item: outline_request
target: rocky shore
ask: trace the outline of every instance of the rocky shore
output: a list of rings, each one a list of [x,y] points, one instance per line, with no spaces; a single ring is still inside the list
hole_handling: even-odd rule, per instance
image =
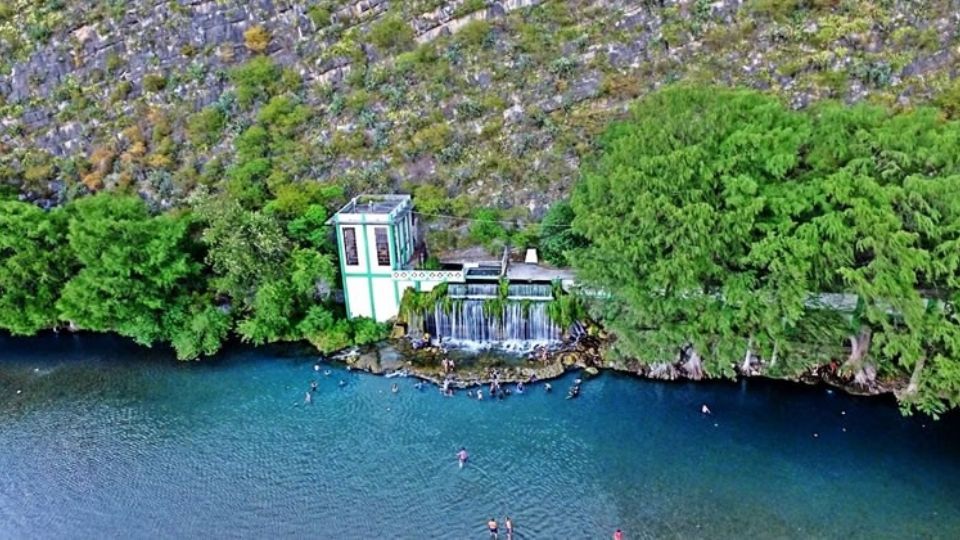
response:
[[[415,348],[410,340],[404,338],[387,340],[365,349],[349,349],[332,356],[331,360],[346,364],[349,368],[384,376],[409,376],[440,386],[448,379],[453,388],[463,389],[490,384],[495,369],[500,383],[528,382],[532,380],[543,382],[558,378],[570,371],[580,370],[587,376],[595,376],[602,370],[614,371],[652,380],[671,381],[695,381],[707,379],[701,370],[680,358],[673,362],[648,363],[635,359],[612,358],[603,339],[587,335],[576,341],[568,341],[549,348],[541,347],[526,353],[514,353],[498,351],[446,351],[438,347]],[[738,377],[759,377],[791,381],[810,385],[825,384],[855,395],[871,395],[892,394],[906,386],[904,381],[880,381],[869,387],[860,386],[849,376],[845,377],[829,366],[821,366],[795,377],[772,376],[764,372],[761,366],[754,365],[746,369],[738,368]],[[456,367],[446,374],[441,366],[444,357],[452,358]]]

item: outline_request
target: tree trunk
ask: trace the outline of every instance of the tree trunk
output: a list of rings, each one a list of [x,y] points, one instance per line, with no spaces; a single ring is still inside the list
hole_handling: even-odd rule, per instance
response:
[[[691,380],[699,380],[703,378],[702,358],[698,352],[692,345],[687,348],[686,360],[682,366],[684,371]]]
[[[908,385],[905,390],[904,390],[897,395],[898,399],[905,401],[907,401],[916,396],[919,391],[919,384],[922,372],[925,365],[926,356],[921,356],[917,361],[912,372]]]
[[[748,341],[745,353],[744,358],[740,366],[740,370],[741,374],[748,376],[752,374],[752,367],[754,356],[752,352],[752,348],[754,340],[752,335]]]
[[[876,374],[876,367],[867,358],[872,338],[872,331],[869,327],[863,326],[858,335],[853,335],[849,336],[851,351],[849,356],[844,366],[845,369],[853,372],[854,376],[854,382],[858,385],[865,388],[871,387],[875,384]]]

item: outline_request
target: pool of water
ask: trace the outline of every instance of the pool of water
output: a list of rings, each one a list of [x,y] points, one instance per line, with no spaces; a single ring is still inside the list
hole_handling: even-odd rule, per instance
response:
[[[417,391],[411,379],[384,379],[332,368],[329,377],[314,371],[314,359],[269,349],[234,349],[214,361],[178,364],[167,351],[143,349],[112,337],[51,337],[0,340],[0,538],[312,537],[325,538],[485,538],[485,520],[511,515],[520,538],[609,538],[614,528],[623,527],[627,538],[871,538],[960,537],[960,420],[954,414],[936,423],[919,417],[903,419],[889,400],[854,398],[825,390],[772,382],[664,384],[607,374],[586,382],[580,400],[563,399],[571,378],[556,382],[553,394],[538,386],[501,402],[442,397],[435,389]],[[472,453],[468,466],[459,471],[454,454],[462,444]],[[320,386],[312,405],[303,405],[303,394],[316,376]],[[706,402],[715,414],[705,418],[698,410]]]

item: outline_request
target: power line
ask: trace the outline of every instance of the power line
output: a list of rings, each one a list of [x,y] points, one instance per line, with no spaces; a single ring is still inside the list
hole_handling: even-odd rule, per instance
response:
[[[448,219],[468,222],[489,223],[496,223],[510,225],[516,225],[518,220],[498,220],[482,219],[462,217],[452,215],[444,214],[427,213],[414,210],[410,213],[412,213],[422,217],[427,217]],[[572,228],[572,225],[551,225],[548,227],[555,229],[565,229]]]

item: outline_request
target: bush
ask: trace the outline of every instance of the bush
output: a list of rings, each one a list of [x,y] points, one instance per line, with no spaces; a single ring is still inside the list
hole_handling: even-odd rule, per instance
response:
[[[423,152],[438,153],[446,147],[451,134],[451,129],[445,122],[441,122],[422,129],[415,133],[412,141],[414,146],[415,152]]]
[[[371,42],[382,51],[397,52],[411,49],[414,44],[414,36],[413,29],[404,21],[400,15],[394,13],[386,16],[380,21],[373,25],[370,29],[369,37]]]
[[[491,31],[491,27],[490,23],[484,20],[475,20],[465,25],[456,33],[455,38],[457,42],[467,47],[478,47],[484,44]]]
[[[960,79],[955,79],[950,87],[945,90],[936,100],[936,104],[944,111],[948,118],[956,120],[960,119]]]
[[[190,142],[194,145],[201,148],[207,148],[217,143],[219,139],[226,122],[226,118],[223,112],[217,107],[208,107],[195,114],[189,119],[187,129],[187,135]]]
[[[134,86],[128,81],[124,80],[120,81],[111,93],[110,99],[111,103],[115,103],[124,100],[131,92]]]
[[[245,107],[249,107],[255,100],[267,98],[274,90],[281,73],[280,69],[272,60],[265,56],[257,56],[242,65],[230,70],[230,79],[236,86],[236,94],[238,102]]]
[[[501,222],[502,216],[499,210],[491,208],[484,208],[476,211],[473,216],[473,220],[470,225],[469,230],[469,235],[470,239],[489,248],[493,248],[502,243],[509,237],[507,230]]]
[[[271,37],[268,31],[262,25],[257,25],[247,29],[244,33],[244,45],[252,52],[260,54],[264,53],[269,45]]]
[[[323,28],[330,24],[331,20],[331,14],[328,7],[319,5],[315,5],[308,8],[307,13],[314,25],[319,29]]]
[[[164,75],[155,73],[145,75],[142,81],[142,85],[145,92],[158,92],[164,90],[167,84],[167,79]]]
[[[364,317],[360,317],[351,320],[351,324],[353,332],[353,342],[357,345],[362,345],[374,343],[382,340],[387,337],[388,330],[385,324],[380,323],[372,319]]]
[[[438,186],[427,184],[422,184],[413,189],[413,198],[418,210],[426,214],[442,214],[448,212],[450,205],[450,200],[448,195],[444,189]]]

